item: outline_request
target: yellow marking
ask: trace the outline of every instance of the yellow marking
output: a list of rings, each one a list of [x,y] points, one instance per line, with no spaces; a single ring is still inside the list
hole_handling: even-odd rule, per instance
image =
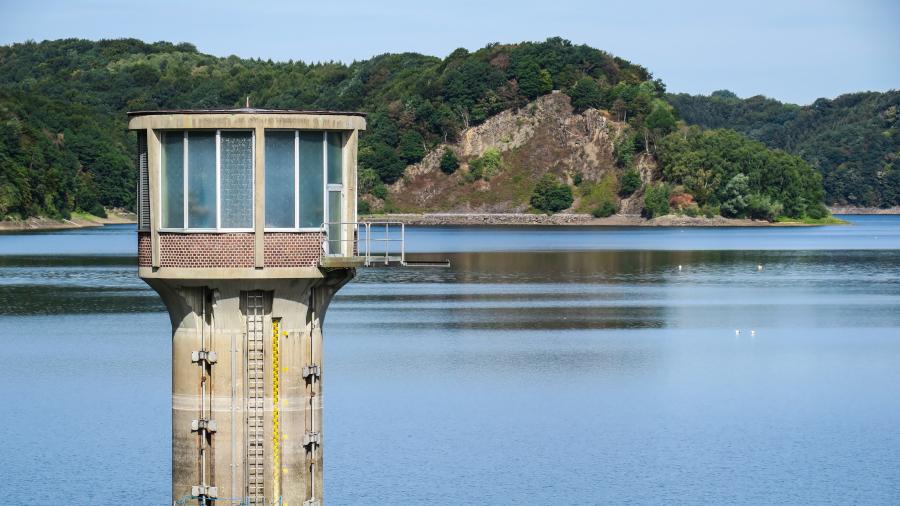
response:
[[[279,373],[280,367],[279,344],[280,341],[279,336],[280,319],[272,318],[273,331],[272,338],[272,388],[273,404],[272,423],[273,463],[273,467],[277,469],[281,468],[280,461],[280,428],[279,405]],[[280,475],[276,472],[273,481],[273,497],[280,498]]]

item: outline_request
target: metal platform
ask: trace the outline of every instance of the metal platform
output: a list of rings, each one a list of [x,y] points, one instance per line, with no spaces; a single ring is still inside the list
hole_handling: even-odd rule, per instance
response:
[[[327,222],[322,224],[326,235],[323,244],[323,255],[320,261],[320,266],[330,268],[385,267],[395,266],[408,267],[450,267],[450,260],[409,260],[406,255],[405,224],[401,222]],[[348,226],[352,226],[353,237],[333,237]]]

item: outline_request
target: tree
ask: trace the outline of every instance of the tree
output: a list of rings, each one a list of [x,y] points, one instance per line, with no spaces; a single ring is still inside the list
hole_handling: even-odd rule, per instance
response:
[[[742,173],[738,173],[727,182],[724,192],[724,200],[721,205],[721,210],[723,215],[729,217],[743,217],[748,206],[747,201],[749,190],[748,177]]]
[[[623,175],[621,181],[619,193],[620,196],[625,197],[629,196],[635,192],[641,185],[642,181],[639,173],[633,169],[628,169]]]
[[[589,77],[583,77],[577,81],[575,85],[570,91],[571,102],[576,112],[581,112],[589,108],[598,108],[602,105],[603,99],[603,94],[595,80]]]
[[[552,80],[549,74],[541,70],[537,63],[530,61],[522,65],[517,74],[517,78],[518,86],[523,95],[529,99],[534,99],[542,95],[552,91]]]
[[[666,135],[673,131],[676,124],[676,120],[672,110],[671,106],[658,99],[654,104],[652,111],[646,118],[644,122],[645,130],[648,134],[645,138],[645,143],[649,149],[651,142],[655,143]]]
[[[642,211],[642,215],[647,218],[654,218],[665,215],[669,213],[669,202],[670,188],[664,183],[658,183],[653,185],[648,186],[645,193],[644,206]]]
[[[443,172],[448,175],[454,173],[459,167],[459,161],[454,151],[450,150],[449,148],[445,148],[440,161],[440,167]]]
[[[540,211],[550,214],[558,212],[568,208],[572,205],[574,199],[572,193],[571,188],[567,185],[559,183],[556,177],[548,173],[543,176],[537,183],[532,194],[530,201],[532,207]]]
[[[414,130],[409,130],[402,135],[399,146],[400,158],[404,160],[407,164],[413,164],[418,162],[425,156],[425,151],[424,140],[418,132]]]
[[[360,166],[364,169],[368,168],[374,171],[385,184],[391,184],[401,177],[405,169],[405,164],[397,155],[394,149],[384,144],[376,143],[375,145],[359,151],[359,160]]]

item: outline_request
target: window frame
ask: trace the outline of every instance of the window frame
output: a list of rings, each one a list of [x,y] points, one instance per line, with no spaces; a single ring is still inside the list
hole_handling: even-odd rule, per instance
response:
[[[344,131],[340,130],[310,129],[274,129],[265,129],[265,132],[276,131],[281,132],[294,131],[294,228],[276,227],[264,227],[264,232],[322,232],[326,231],[326,225],[330,220],[330,207],[328,203],[328,191],[341,191],[343,197],[344,185],[344,160],[346,143],[343,138]],[[322,132],[322,147],[323,153],[322,166],[323,186],[322,190],[323,196],[323,223],[317,227],[300,227],[300,136],[300,132]],[[330,131],[341,135],[341,155],[342,161],[341,184],[328,184],[328,141],[327,136]]]
[[[183,204],[182,227],[178,228],[170,227],[166,228],[162,227],[162,203],[164,190],[161,186],[157,200],[158,232],[175,233],[239,233],[254,232],[254,227],[245,228],[221,227],[221,132],[251,132],[251,158],[253,169],[251,173],[251,222],[255,224],[255,207],[256,195],[255,180],[256,142],[255,129],[243,128],[235,129],[184,129],[162,130],[161,135],[168,135],[175,132],[181,132],[183,136],[183,151],[182,166],[183,188]],[[188,228],[188,216],[189,184],[188,176],[189,170],[189,134],[193,131],[215,131],[215,137],[216,228]],[[161,177],[163,171],[163,157],[159,156],[158,171]]]

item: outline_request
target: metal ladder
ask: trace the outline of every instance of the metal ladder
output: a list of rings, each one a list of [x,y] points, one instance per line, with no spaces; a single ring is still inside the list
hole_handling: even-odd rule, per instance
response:
[[[265,497],[264,426],[265,377],[264,320],[264,297],[262,291],[246,292],[247,323],[246,362],[247,407],[246,428],[247,441],[246,452],[246,479],[248,505],[267,505]]]

